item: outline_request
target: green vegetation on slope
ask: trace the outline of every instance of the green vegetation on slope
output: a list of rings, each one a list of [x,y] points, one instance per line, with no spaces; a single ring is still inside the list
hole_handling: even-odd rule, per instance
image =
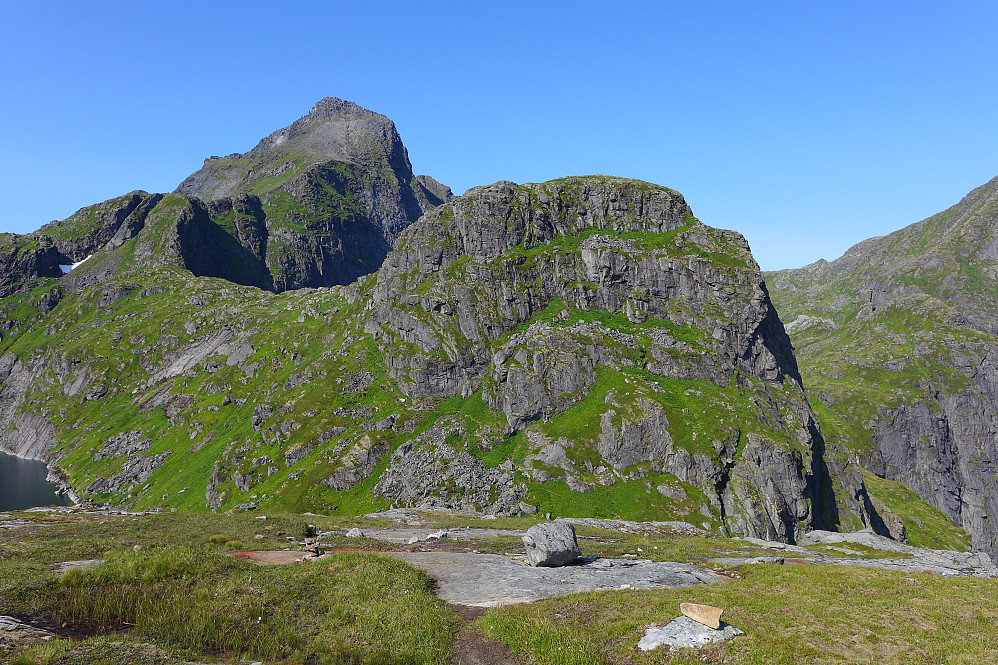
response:
[[[887,480],[867,471],[863,475],[870,495],[882,501],[904,522],[909,543],[914,546],[932,549],[966,551],[970,550],[970,538],[966,531],[956,525],[943,512],[919,498],[912,490],[902,483]]]

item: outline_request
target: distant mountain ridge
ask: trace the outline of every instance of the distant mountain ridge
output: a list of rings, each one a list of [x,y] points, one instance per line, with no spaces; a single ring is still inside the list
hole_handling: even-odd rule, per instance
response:
[[[870,471],[886,479],[905,483],[926,500],[967,528],[977,549],[998,553],[998,370],[998,182],[997,178],[973,190],[954,207],[898,231],[857,244],[839,259],[766,275],[775,302],[785,316],[826,437],[843,442]]]

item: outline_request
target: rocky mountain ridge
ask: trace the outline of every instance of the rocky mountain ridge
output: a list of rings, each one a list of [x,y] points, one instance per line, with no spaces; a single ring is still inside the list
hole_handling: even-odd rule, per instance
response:
[[[0,445],[19,454],[49,459],[90,500],[124,506],[225,510],[264,506],[351,514],[390,507],[437,507],[499,515],[546,512],[567,516],[682,520],[713,531],[794,542],[809,528],[889,530],[898,518],[869,495],[863,475],[842,441],[825,441],[805,392],[792,347],[744,237],[701,224],[678,192],[648,183],[604,176],[571,177],[538,184],[495,183],[456,197],[434,180],[413,176],[404,148],[389,120],[340,100],[323,100],[309,115],[241,155],[210,159],[173,194],[134,193],[89,208],[31,235],[5,238],[0,248],[4,294],[0,302]]]
[[[322,99],[308,115],[269,136],[247,154],[207,159],[203,168],[186,179],[172,195],[133,193],[82,209],[66,220],[50,223],[31,235],[0,235],[0,294],[9,295],[37,278],[62,276],[64,269],[103,249],[101,267],[88,265],[67,281],[69,285],[92,284],[120,274],[130,258],[112,252],[132,238],[141,235],[138,263],[143,267],[165,261],[179,264],[196,275],[213,277],[274,291],[348,284],[378,268],[401,230],[425,212],[452,196],[449,189],[427,176],[415,176],[395,127],[387,118],[336,98]]]
[[[972,191],[952,208],[891,234],[859,243],[834,263],[823,262],[766,276],[776,302],[791,321],[789,329],[826,436],[841,442],[875,476],[903,483],[969,531],[974,548],[994,553],[998,547],[998,529],[992,516],[998,514],[998,410],[998,346],[996,310],[998,279],[998,178]]]

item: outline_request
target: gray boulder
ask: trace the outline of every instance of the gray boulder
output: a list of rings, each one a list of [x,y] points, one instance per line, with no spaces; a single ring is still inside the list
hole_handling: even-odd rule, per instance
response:
[[[541,523],[529,528],[523,539],[528,559],[531,566],[556,567],[567,565],[582,555],[577,542],[574,526],[564,523]]]

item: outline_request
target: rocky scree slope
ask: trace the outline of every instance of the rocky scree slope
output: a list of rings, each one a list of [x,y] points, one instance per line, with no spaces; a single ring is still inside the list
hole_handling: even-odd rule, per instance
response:
[[[841,442],[863,466],[878,477],[902,482],[969,532],[973,548],[998,554],[998,293],[998,178],[972,191],[954,207],[892,234],[862,242],[832,263],[821,261],[800,269],[783,271],[767,276],[776,304],[792,322],[787,326],[797,348],[805,379],[827,440]],[[909,533],[920,528],[926,514],[911,513],[906,523]]]

